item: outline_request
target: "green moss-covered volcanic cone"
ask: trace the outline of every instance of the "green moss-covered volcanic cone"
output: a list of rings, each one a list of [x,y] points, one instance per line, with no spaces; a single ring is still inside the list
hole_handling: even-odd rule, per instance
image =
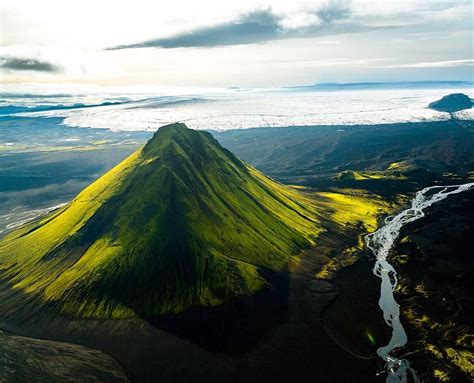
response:
[[[321,229],[311,201],[296,190],[277,183],[241,161],[223,147],[208,133],[191,130],[183,124],[172,124],[159,129],[147,144],[84,190],[66,206],[39,220],[14,231],[0,241],[0,273],[3,282],[58,308],[66,314],[78,317],[104,318],[177,313],[196,305],[206,306],[217,305],[237,296],[254,294],[269,285],[261,271],[278,271],[285,267],[290,256],[311,245]]]

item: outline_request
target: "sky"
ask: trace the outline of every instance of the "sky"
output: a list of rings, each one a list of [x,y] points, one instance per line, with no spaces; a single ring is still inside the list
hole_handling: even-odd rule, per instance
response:
[[[172,1],[117,0],[111,1],[0,0],[0,80],[10,86],[29,84],[85,84],[103,86],[140,86],[145,85],[195,87],[275,87],[336,82],[431,80],[458,80],[473,81],[474,58],[473,37],[474,2],[470,0],[447,1],[425,0],[329,0],[309,2],[289,1]]]

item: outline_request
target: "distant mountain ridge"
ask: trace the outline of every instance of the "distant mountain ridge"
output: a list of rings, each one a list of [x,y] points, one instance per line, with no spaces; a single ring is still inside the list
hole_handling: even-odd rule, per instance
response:
[[[194,306],[215,306],[239,296],[252,295],[270,286],[267,274],[285,269],[290,256],[313,244],[321,228],[311,200],[295,190],[277,183],[241,161],[223,147],[208,133],[189,129],[183,124],[172,124],[159,129],[147,144],[88,187],[64,207],[35,222],[14,231],[0,241],[0,275],[16,290],[38,298],[42,303],[73,317],[98,318],[123,318],[178,313]]]
[[[474,82],[468,81],[410,81],[390,82],[367,82],[345,83],[318,83],[310,85],[295,86],[291,87],[286,87],[286,89],[299,90],[326,90],[373,89],[431,89],[453,87],[473,87]]]
[[[100,103],[96,104],[75,103],[71,105],[60,104],[54,105],[44,105],[28,106],[14,105],[0,106],[0,115],[7,115],[19,113],[41,112],[59,110],[70,110],[86,108],[90,108],[104,106],[112,106],[126,104],[131,102],[127,101],[115,102],[108,101]]]

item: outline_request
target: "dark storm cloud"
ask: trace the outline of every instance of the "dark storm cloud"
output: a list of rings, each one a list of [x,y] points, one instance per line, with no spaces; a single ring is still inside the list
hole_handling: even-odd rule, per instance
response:
[[[232,22],[199,28],[189,32],[181,33],[168,37],[155,39],[135,44],[117,46],[109,49],[120,49],[150,47],[168,48],[191,47],[210,47],[222,45],[227,45],[248,44],[275,39],[279,34],[278,18],[271,11],[256,11],[251,13],[247,14]]]
[[[355,33],[375,29],[361,24],[350,23],[347,19],[352,15],[347,3],[336,2],[315,11],[307,13],[317,16],[318,23],[301,28],[290,29],[282,27],[282,17],[273,13],[271,9],[254,11],[243,15],[234,21],[226,23],[203,27],[184,33],[180,33],[167,37],[154,39],[134,44],[120,45],[106,49],[113,50],[136,48],[145,48],[149,47],[162,48],[209,47],[258,43],[275,40],[310,37],[346,33]]]
[[[0,68],[15,71],[29,71],[46,72],[53,73],[59,71],[59,67],[51,63],[33,58],[2,57],[0,57]]]

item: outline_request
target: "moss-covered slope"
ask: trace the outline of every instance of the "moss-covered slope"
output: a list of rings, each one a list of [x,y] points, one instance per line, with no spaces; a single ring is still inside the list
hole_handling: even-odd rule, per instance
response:
[[[295,190],[277,183],[242,162],[216,142],[210,134],[191,130],[181,123],[161,127],[146,145],[80,193],[68,205],[44,218],[11,233],[0,242],[0,275],[3,281],[56,307],[64,313],[80,317],[125,317],[176,313],[195,305],[217,305],[237,296],[254,294],[269,285],[261,271],[279,271],[285,267],[290,256],[311,245],[321,229],[312,201]]]

